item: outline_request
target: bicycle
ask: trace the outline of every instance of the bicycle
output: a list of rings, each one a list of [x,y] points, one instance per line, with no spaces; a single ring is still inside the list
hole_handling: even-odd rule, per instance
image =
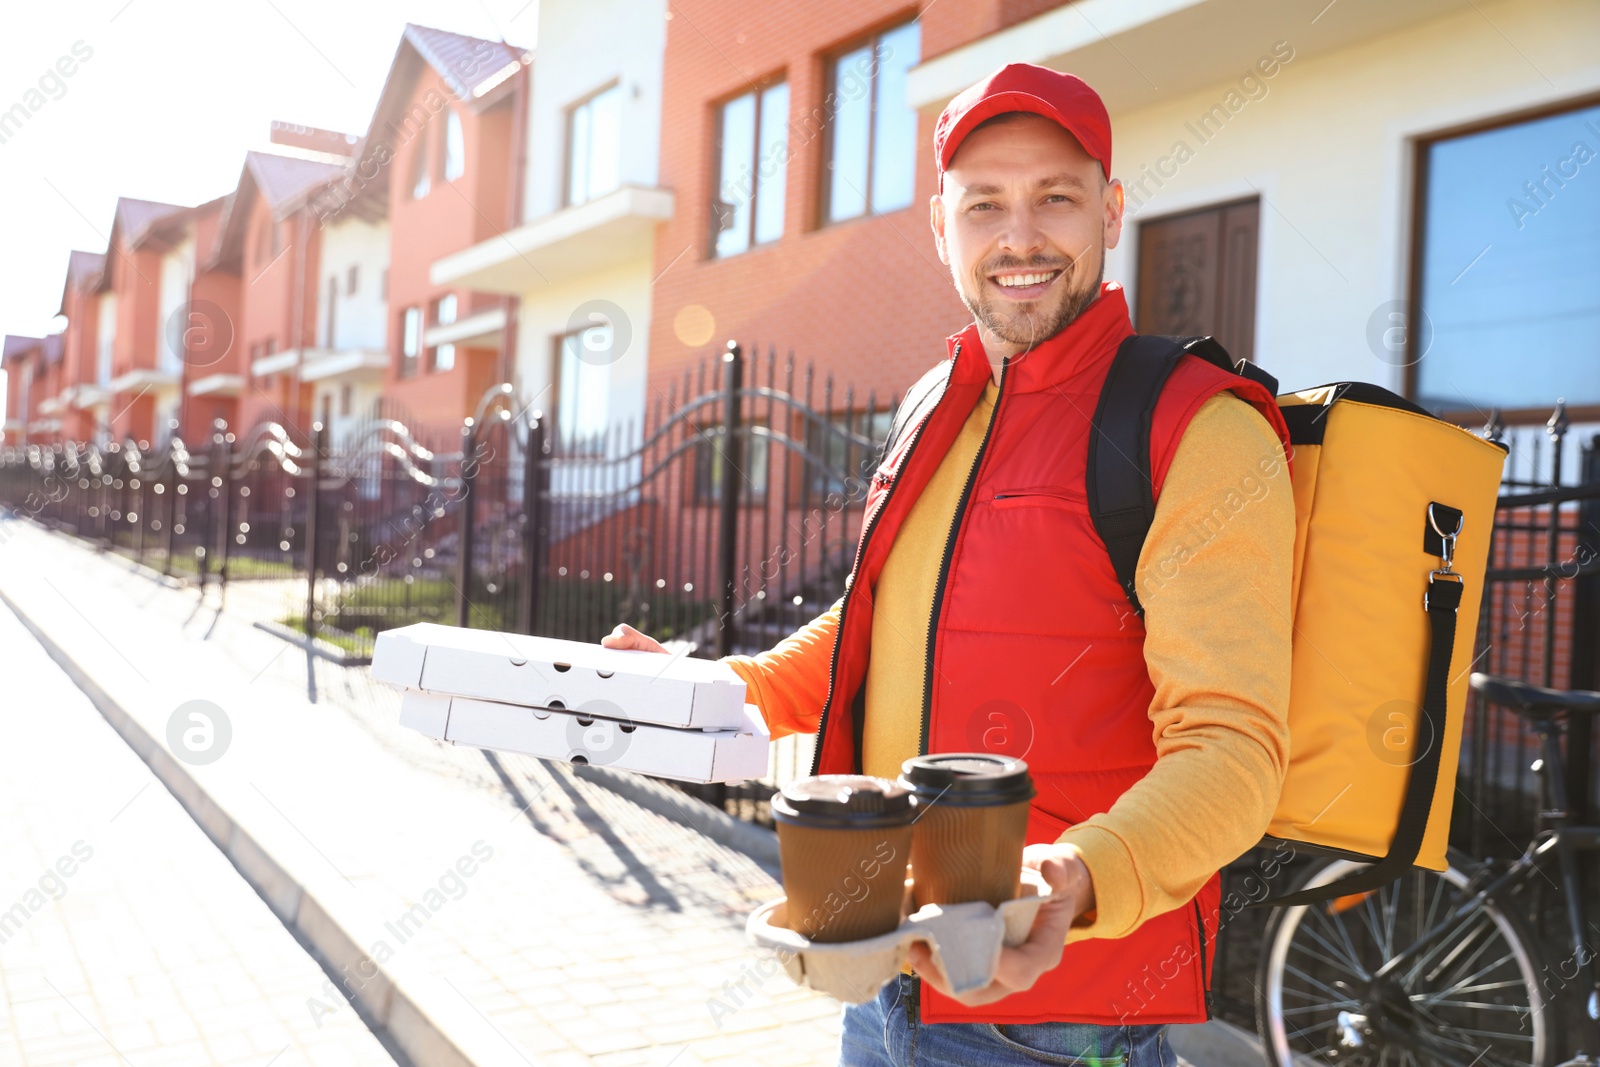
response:
[[[1579,1052],[1565,1067],[1600,1064],[1600,975],[1595,966],[1600,926],[1589,926],[1581,893],[1577,851],[1600,848],[1600,826],[1578,822],[1566,808],[1566,786],[1561,758],[1565,716],[1600,715],[1600,692],[1555,690],[1476,673],[1470,683],[1484,698],[1522,714],[1540,738],[1540,758],[1532,767],[1540,783],[1541,829],[1514,862],[1477,861],[1452,848],[1445,872],[1416,870],[1383,888],[1314,905],[1274,908],[1266,923],[1257,975],[1257,1027],[1270,1067],[1327,1064],[1352,1067],[1549,1067],[1556,1053],[1554,1004],[1574,991],[1582,997],[1583,1033],[1572,1037]],[[1513,898],[1541,877],[1548,879],[1551,854],[1565,911],[1568,954],[1552,965]],[[1337,857],[1316,863],[1296,881],[1295,888],[1326,884],[1364,865]]]

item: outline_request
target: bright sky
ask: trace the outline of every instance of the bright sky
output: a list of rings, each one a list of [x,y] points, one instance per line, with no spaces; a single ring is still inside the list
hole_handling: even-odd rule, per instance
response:
[[[7,4],[0,41],[0,112],[45,101],[20,128],[0,133],[0,332],[39,336],[62,328],[55,316],[70,249],[104,252],[118,195],[190,205],[224,194],[236,183],[247,149],[266,147],[272,119],[358,134],[364,132],[406,21],[533,48],[538,0],[74,0],[58,4]],[[68,78],[55,70],[61,57],[72,57],[93,51]]]

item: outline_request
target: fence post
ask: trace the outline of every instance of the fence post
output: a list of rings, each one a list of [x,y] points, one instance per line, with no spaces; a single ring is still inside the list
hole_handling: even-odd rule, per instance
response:
[[[221,509],[220,522],[221,542],[212,542],[219,552],[218,566],[219,602],[225,606],[231,551],[231,547],[234,542],[233,517],[234,476],[230,437],[225,421],[218,419],[217,424],[218,448],[220,457],[219,468],[213,479],[213,491],[218,493]]]
[[[171,439],[167,446],[167,468],[163,475],[164,490],[163,494],[167,499],[168,509],[163,529],[165,558],[162,575],[170,577],[172,573],[172,561],[175,544],[175,534],[177,511],[179,478],[172,452]]]
[[[545,425],[541,413],[532,413],[528,427],[525,455],[523,497],[524,521],[522,553],[524,573],[519,610],[519,631],[534,635],[539,622],[545,562],[546,535],[545,496],[548,489],[549,472],[545,452],[547,446]]]
[[[724,656],[733,654],[736,637],[735,602],[735,577],[740,483],[742,479],[741,438],[741,397],[743,373],[742,352],[737,342],[730,341],[722,358],[725,366],[725,387],[723,407],[722,462],[719,509],[718,574],[720,588],[718,654]]]
[[[313,423],[309,467],[307,515],[305,526],[305,553],[307,577],[307,596],[304,626],[309,650],[316,637],[317,627],[317,544],[319,532],[320,486],[322,459],[326,441],[326,428],[320,421]]]
[[[477,466],[475,455],[476,427],[473,418],[467,417],[462,428],[462,457],[460,468],[462,495],[458,509],[458,547],[456,595],[456,607],[457,625],[464,628],[470,623],[470,604],[468,592],[472,571],[472,556],[475,545],[474,531],[475,489]]]
[[[1600,529],[1600,498],[1583,499],[1578,508],[1578,537],[1573,556],[1579,566],[1579,573],[1574,582],[1574,602],[1570,686],[1579,689],[1595,689],[1600,682],[1600,568],[1597,564],[1600,539],[1588,532]],[[1593,716],[1573,715],[1568,717],[1567,776],[1570,810],[1580,821],[1591,822],[1595,814],[1591,800],[1593,771],[1589,757],[1593,750]],[[1600,486],[1600,435],[1594,435],[1582,449],[1578,480],[1583,487]]]

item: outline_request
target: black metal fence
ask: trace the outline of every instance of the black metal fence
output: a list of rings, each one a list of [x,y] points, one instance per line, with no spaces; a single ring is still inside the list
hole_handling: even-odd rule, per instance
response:
[[[38,446],[0,449],[0,504],[234,601],[324,654],[359,663],[370,655],[376,632],[417,621],[435,621],[595,641],[621,621],[706,656],[763,650],[820,613],[840,595],[853,558],[865,490],[895,402],[857,396],[769,349],[751,356],[732,345],[653,396],[645,421],[589,435],[517,407],[509,385],[492,389],[458,433],[427,433],[381,411],[336,442],[321,427],[307,437],[270,423],[237,437],[223,426],[197,448],[178,440],[150,453],[131,444]],[[1496,522],[1473,668],[1561,687],[1596,688],[1600,637],[1600,435],[1574,446],[1560,407],[1545,427],[1483,428],[1511,446]],[[1528,840],[1538,811],[1530,769],[1537,743],[1517,715],[1472,698],[1464,734],[1452,840],[1476,855],[1506,854]],[[1217,1002],[1222,1014],[1248,1026],[1253,1016],[1253,974],[1262,913],[1241,904],[1283,884],[1292,870],[1258,849],[1224,871],[1224,936],[1217,947]],[[1581,718],[1572,723],[1567,773],[1575,813],[1600,809],[1594,730]],[[692,790],[744,819],[770,824],[770,783]],[[774,779],[804,775],[810,738],[794,738],[778,748]]]

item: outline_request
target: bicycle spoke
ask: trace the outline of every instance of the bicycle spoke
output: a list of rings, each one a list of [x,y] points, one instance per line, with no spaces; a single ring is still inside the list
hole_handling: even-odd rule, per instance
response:
[[[1317,986],[1326,991],[1328,995],[1337,999],[1345,999],[1344,995],[1303,971],[1286,963],[1285,968],[1286,973],[1291,973],[1309,983]]]
[[[1515,958],[1514,953],[1507,952],[1504,956],[1471,974],[1452,985],[1429,996],[1427,1002],[1431,1004],[1448,998],[1458,992],[1466,991],[1464,987],[1484,976],[1491,973],[1509,960],[1515,967]]]
[[[1285,1008],[1279,1013],[1285,1017],[1315,1012],[1325,1013],[1349,1009],[1360,1009],[1360,1002],[1353,1000],[1346,1000],[1341,1002],[1331,1003],[1322,1002],[1304,1007],[1292,1008]]]
[[[1303,945],[1295,945],[1291,947],[1294,952],[1317,960],[1336,970],[1350,972],[1349,968],[1342,962],[1315,951]],[[1331,948],[1333,946],[1325,946]]]
[[[1369,980],[1371,976],[1361,963],[1360,956],[1350,938],[1346,925],[1342,919],[1331,915],[1323,908],[1308,908],[1306,914],[1315,915],[1324,926],[1334,929],[1344,944],[1346,953],[1352,968],[1363,980]],[[1300,929],[1304,929],[1312,936],[1320,937],[1302,921],[1299,925]],[[1331,951],[1338,952],[1333,946],[1324,941],[1324,945]]]

